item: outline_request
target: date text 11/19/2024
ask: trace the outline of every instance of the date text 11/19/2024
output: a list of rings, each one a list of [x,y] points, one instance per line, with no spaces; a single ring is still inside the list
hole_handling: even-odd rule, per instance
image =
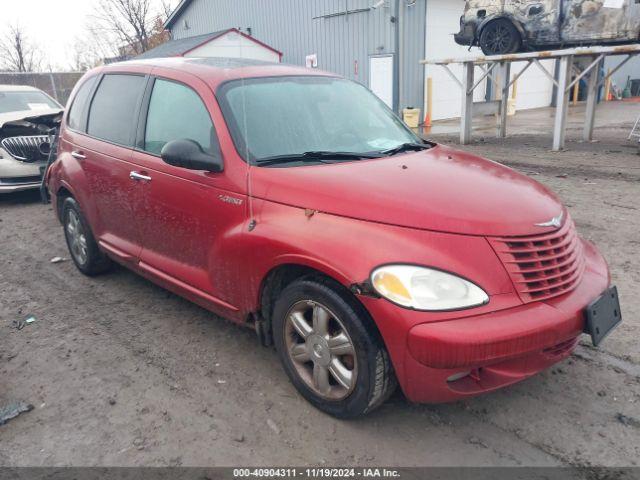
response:
[[[361,478],[400,478],[400,473],[397,469],[383,468],[236,468],[233,471],[233,479],[250,478],[260,478],[264,479],[283,478],[331,478],[338,479]]]

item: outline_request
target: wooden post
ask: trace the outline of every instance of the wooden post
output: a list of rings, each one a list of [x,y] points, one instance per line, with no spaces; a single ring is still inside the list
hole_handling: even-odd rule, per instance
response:
[[[428,77],[426,81],[426,90],[425,94],[426,100],[426,112],[423,124],[424,128],[432,128],[433,110],[433,82],[432,77]]]
[[[604,100],[605,101],[609,101],[611,88],[611,69],[608,69],[605,83]]]
[[[578,104],[579,96],[579,85],[580,81],[576,82],[573,88],[573,104],[574,106]]]

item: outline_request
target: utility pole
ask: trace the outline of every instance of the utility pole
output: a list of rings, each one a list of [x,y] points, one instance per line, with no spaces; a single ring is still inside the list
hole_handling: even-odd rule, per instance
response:
[[[405,60],[404,55],[405,47],[404,49],[405,37],[405,27],[406,5],[405,0],[398,0],[400,4],[398,22],[399,37],[398,58],[399,71],[398,80],[398,113],[401,114],[402,102],[404,90],[404,82],[405,72],[404,68]]]
[[[393,21],[395,26],[394,39],[395,58],[394,59],[394,97],[393,102],[394,106],[394,110],[397,114],[401,114],[400,109],[402,83],[403,81],[403,71],[402,67],[403,61],[402,54],[404,38],[403,25],[404,10],[403,6],[404,0],[395,0]]]

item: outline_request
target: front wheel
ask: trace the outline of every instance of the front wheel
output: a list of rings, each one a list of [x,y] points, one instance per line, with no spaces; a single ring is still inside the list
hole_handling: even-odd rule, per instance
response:
[[[484,54],[488,56],[495,55],[502,55],[515,53],[519,51],[522,44],[522,40],[520,34],[512,22],[505,19],[498,19],[485,26],[481,32],[479,44]]]
[[[396,382],[387,352],[378,333],[364,308],[345,290],[338,285],[322,278],[308,278],[292,282],[282,293],[276,302],[272,319],[275,346],[285,370],[294,385],[303,396],[317,408],[331,415],[341,418],[355,417],[369,412],[382,404],[394,391]]]

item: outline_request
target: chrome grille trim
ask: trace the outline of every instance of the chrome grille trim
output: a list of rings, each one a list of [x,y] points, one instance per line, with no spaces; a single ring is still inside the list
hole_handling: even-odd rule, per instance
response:
[[[37,135],[35,136],[18,136],[5,138],[0,142],[5,151],[15,159],[26,162],[34,162],[44,160],[46,160],[48,153],[43,152],[41,147],[44,145],[50,146],[50,138],[46,135]]]

